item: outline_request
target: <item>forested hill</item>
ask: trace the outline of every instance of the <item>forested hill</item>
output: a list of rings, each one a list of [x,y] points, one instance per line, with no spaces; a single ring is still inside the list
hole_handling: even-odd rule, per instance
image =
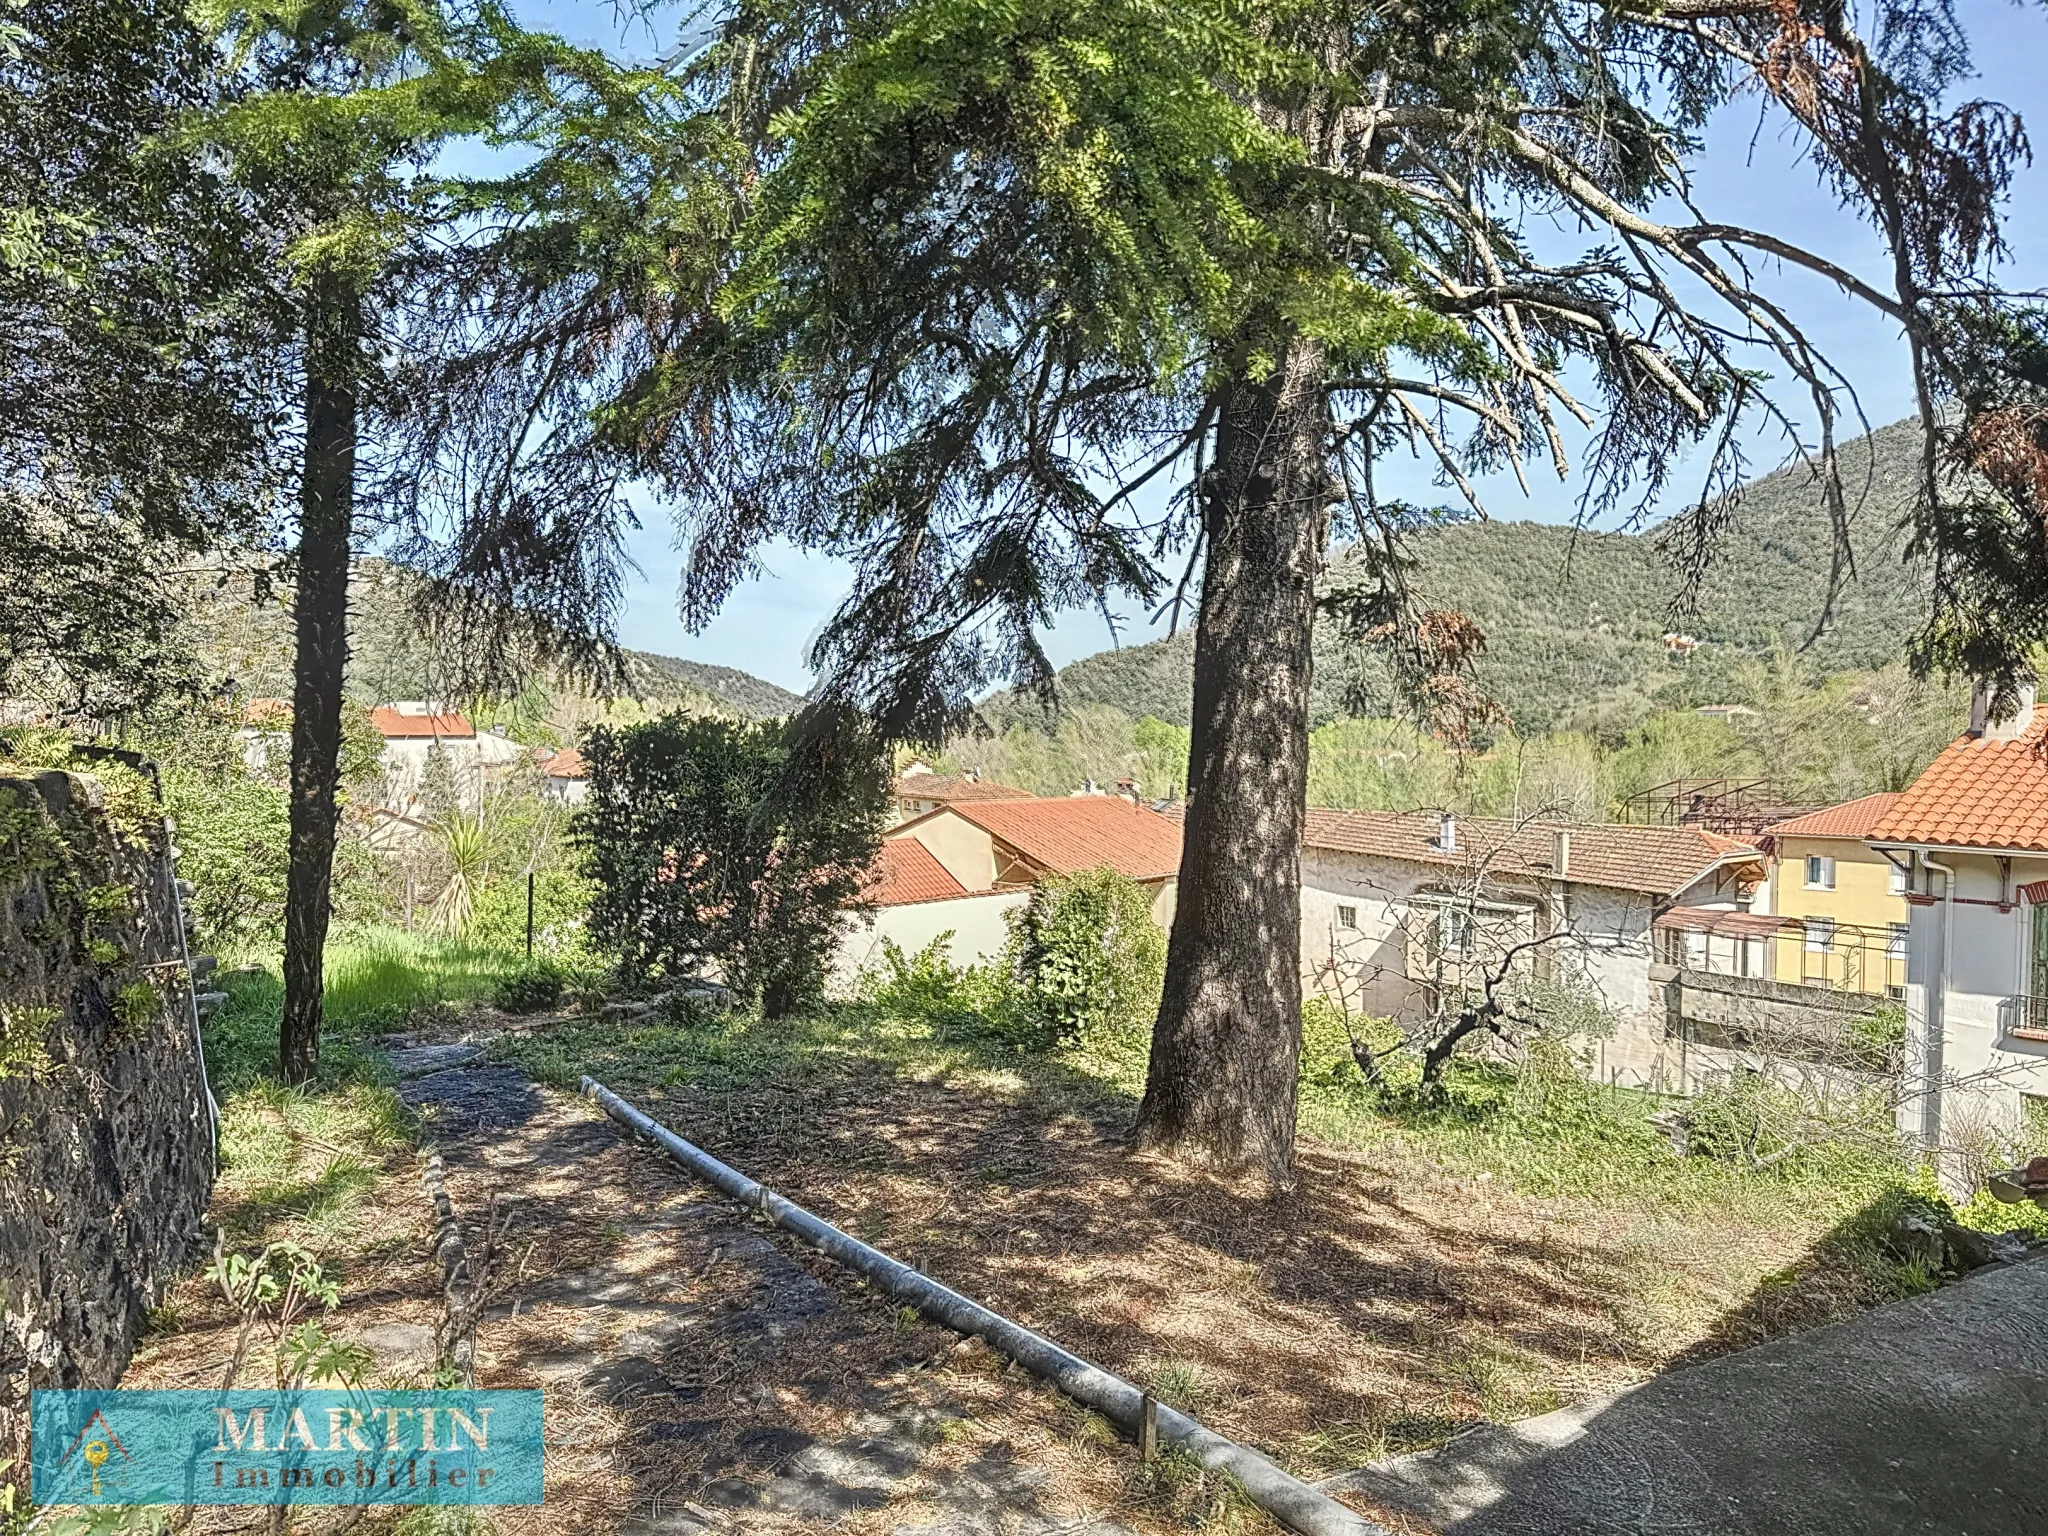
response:
[[[445,694],[433,649],[412,622],[403,597],[401,572],[379,559],[358,560],[351,581],[351,654],[346,685],[350,696],[365,704],[404,698],[437,698]],[[216,586],[209,581],[193,596],[192,613],[199,648],[213,671],[234,681],[244,696],[290,696],[293,631],[285,604],[248,602],[244,580]],[[798,696],[759,677],[735,669],[640,651],[626,651],[627,693],[652,710],[681,707],[696,713],[759,718],[788,713],[802,704]]]
[[[1715,703],[1731,666],[1778,646],[1806,647],[1824,606],[1832,542],[1818,485],[1803,465],[1757,479],[1732,500],[1732,521],[1694,617],[1674,620],[1671,609],[1680,578],[1657,527],[1635,534],[1593,533],[1533,522],[1468,522],[1428,533],[1418,543],[1417,591],[1429,606],[1461,609],[1490,636],[1480,678],[1523,732],[1626,726],[1665,705]],[[1853,504],[1868,481],[1854,525],[1859,577],[1838,597],[1832,622],[1804,653],[1822,671],[1875,668],[1898,658],[1925,608],[1919,578],[1902,563],[1899,525],[1909,508],[1920,433],[1911,420],[1880,429],[1841,450]],[[1193,634],[1185,630],[1175,637],[1083,658],[1059,672],[1062,702],[1110,704],[1134,717],[1150,714],[1183,726],[1190,718]],[[1317,633],[1315,712],[1318,723],[1340,714],[1347,686],[1384,696],[1378,663],[1341,643],[1326,624]],[[1700,640],[1700,649],[1683,661],[1670,656],[1661,637],[1673,629]],[[997,698],[988,707],[998,719],[1015,712],[1010,699]]]

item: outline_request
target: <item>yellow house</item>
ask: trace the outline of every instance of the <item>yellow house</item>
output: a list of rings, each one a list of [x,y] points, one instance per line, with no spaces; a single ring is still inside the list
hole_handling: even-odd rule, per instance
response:
[[[1901,797],[1894,792],[1863,797],[1766,827],[1769,915],[1781,919],[1767,975],[1781,981],[1897,995],[1905,983],[1908,925],[1907,872],[1864,841]]]

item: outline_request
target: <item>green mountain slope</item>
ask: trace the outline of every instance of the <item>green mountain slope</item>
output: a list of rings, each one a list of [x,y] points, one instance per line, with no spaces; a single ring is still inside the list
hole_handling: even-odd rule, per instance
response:
[[[350,696],[366,704],[405,698],[437,698],[448,693],[433,648],[413,623],[404,600],[402,573],[379,559],[358,560],[351,582],[351,655],[346,682]],[[206,582],[194,592],[191,611],[197,646],[218,678],[231,679],[244,697],[290,695],[293,629],[285,601],[250,602],[247,579],[235,578],[220,583]],[[761,718],[791,712],[803,702],[797,695],[744,671],[647,652],[625,651],[626,693],[652,710],[683,707],[697,713]]]
[[[1755,480],[1730,501],[1730,524],[1692,616],[1673,617],[1680,577],[1658,527],[1634,534],[1593,533],[1536,522],[1471,522],[1434,531],[1418,540],[1415,588],[1428,606],[1464,610],[1489,634],[1479,678],[1525,734],[1565,728],[1613,729],[1637,722],[1663,703],[1713,703],[1731,666],[1781,645],[1799,649],[1822,671],[1873,669],[1899,657],[1925,606],[1919,575],[1902,563],[1899,525],[1910,505],[1920,430],[1911,420],[1886,427],[1842,449],[1845,477],[1858,508],[1853,527],[1858,576],[1840,593],[1829,625],[1815,638],[1826,595],[1832,541],[1818,486],[1803,465]],[[1190,719],[1193,634],[1084,657],[1059,673],[1062,702],[1103,704],[1185,725]],[[1342,713],[1347,690],[1390,708],[1382,667],[1324,625],[1317,631],[1314,715],[1318,724]],[[996,719],[1031,717],[1022,701],[1001,695],[986,706]],[[1684,660],[1670,655],[1661,637],[1669,631],[1692,636],[1700,647]]]

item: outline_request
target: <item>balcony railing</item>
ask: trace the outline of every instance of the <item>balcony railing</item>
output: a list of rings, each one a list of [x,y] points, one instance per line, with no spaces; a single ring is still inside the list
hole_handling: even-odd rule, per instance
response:
[[[1824,925],[1750,914],[1677,909],[1660,917],[1654,931],[1654,956],[1659,962],[1698,973],[1881,997],[1902,997],[1908,963],[1898,936],[1884,930],[1847,925]]]
[[[2048,1042],[2048,995],[2023,995],[2006,998],[2001,1005],[2001,1033],[2008,1038],[2034,1042]]]

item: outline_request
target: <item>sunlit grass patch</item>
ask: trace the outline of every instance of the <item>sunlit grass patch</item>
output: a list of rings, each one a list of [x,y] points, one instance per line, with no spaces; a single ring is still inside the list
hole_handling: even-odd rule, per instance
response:
[[[371,1046],[376,1037],[431,1017],[437,1011],[479,999],[522,962],[515,953],[378,927],[342,935],[329,944],[324,961],[325,984],[320,1074],[326,1082],[376,1081],[384,1071]],[[208,1065],[216,1090],[237,1091],[276,1072],[284,987],[274,962],[258,970],[228,971],[218,981],[229,1002],[205,1029]]]
[[[513,952],[379,927],[353,934],[328,949],[325,1002],[328,1019],[343,1032],[398,1027],[409,1014],[434,1005],[459,1003],[487,996],[505,974],[521,966],[522,956]]]
[[[409,1146],[414,1124],[389,1086],[357,1082],[330,1088],[289,1088],[260,1079],[227,1096],[222,1104],[220,1173],[216,1187],[216,1208],[224,1231],[233,1241],[256,1241],[284,1235],[315,1248],[349,1238],[364,1202],[393,1154]]]

